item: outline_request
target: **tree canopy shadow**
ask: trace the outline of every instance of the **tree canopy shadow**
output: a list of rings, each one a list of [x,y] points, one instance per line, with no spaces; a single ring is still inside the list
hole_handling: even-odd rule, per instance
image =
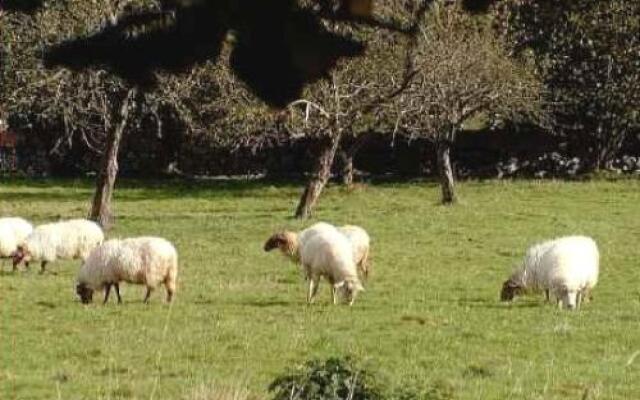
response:
[[[172,73],[188,72],[195,64],[218,61],[224,41],[229,40],[233,46],[229,61],[232,70],[253,92],[256,96],[271,106],[280,108],[300,97],[305,85],[327,76],[339,60],[364,55],[366,44],[350,35],[336,33],[327,29],[323,21],[346,22],[414,35],[417,31],[416,24],[407,25],[392,17],[376,17],[372,11],[376,0],[223,0],[160,0],[160,9],[148,9],[128,5],[123,13],[105,22],[88,36],[74,38],[49,46],[42,55],[46,68],[65,67],[75,71],[95,67],[105,68],[134,86],[150,89],[157,85],[155,72],[162,70]],[[11,12],[35,13],[45,6],[44,0],[5,0],[3,8]],[[470,12],[485,12],[494,0],[466,1],[462,5]],[[433,0],[416,0],[412,7],[424,11]],[[65,8],[65,1],[57,4]]]
[[[46,49],[43,58],[46,67],[62,66],[74,70],[97,67],[105,68],[132,84],[144,88],[153,88],[157,83],[154,72],[162,70],[172,73],[188,72],[196,63],[217,62],[224,41],[229,40],[232,46],[229,62],[232,70],[262,100],[273,107],[281,107],[292,100],[300,97],[304,85],[326,76],[340,59],[363,55],[365,44],[351,37],[331,32],[322,24],[318,10],[301,7],[296,0],[162,0],[160,10],[130,9],[113,21],[107,21],[95,33],[56,44]],[[337,9],[332,13],[321,13],[326,17],[350,19]]]

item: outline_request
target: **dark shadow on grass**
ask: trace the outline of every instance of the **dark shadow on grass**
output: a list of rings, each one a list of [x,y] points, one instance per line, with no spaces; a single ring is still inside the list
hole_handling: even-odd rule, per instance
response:
[[[425,325],[427,321],[425,318],[413,315],[405,315],[400,318],[402,322],[414,322],[419,324],[420,325]]]
[[[531,308],[542,307],[546,304],[542,302],[532,301],[525,301],[503,302],[497,299],[475,298],[471,298],[467,299],[458,299],[458,305],[463,306],[474,308],[504,309],[517,308]]]
[[[291,180],[245,179],[240,178],[195,180],[176,178],[142,180],[142,179],[124,179],[117,180],[115,194],[116,200],[125,201],[140,201],[153,199],[198,198],[241,197],[253,194],[257,191],[268,191],[260,195],[281,197],[283,190],[296,190],[303,186],[304,181]],[[13,201],[27,201],[31,200],[48,201],[75,200],[86,201],[92,195],[94,187],[94,181],[88,179],[76,180],[53,179],[49,180],[39,179],[28,180],[20,178],[4,180],[0,187],[6,191],[2,195],[2,200]],[[57,188],[81,189],[53,191],[46,189]],[[79,190],[90,190],[88,194]],[[44,189],[34,193],[34,189]],[[30,190],[20,190],[26,187]]]
[[[240,177],[217,177],[198,179],[181,178],[151,179],[143,179],[121,178],[117,181],[115,194],[116,200],[131,201],[155,199],[194,198],[242,197],[260,192],[261,196],[281,197],[283,191],[294,192],[301,191],[307,181],[303,175],[283,178],[264,178],[248,179]],[[92,196],[95,183],[93,179],[85,178],[70,179],[54,178],[50,179],[36,178],[32,179],[16,178],[2,180],[1,187],[10,190],[2,194],[2,199],[11,201],[48,200],[56,201],[67,200],[87,200],[87,195]],[[437,182],[426,178],[412,178],[381,176],[367,178],[365,184],[375,186],[380,188],[393,187],[399,184],[414,184],[430,186],[437,186]],[[75,189],[75,190],[46,191],[52,187]],[[44,191],[34,193],[32,189],[40,189]],[[27,187],[29,191],[14,190]],[[132,189],[121,191],[117,189]]]
[[[211,299],[200,299],[198,300],[193,301],[193,304],[202,305],[215,305],[219,303]]]
[[[56,193],[54,192],[47,192],[45,191],[33,193],[35,192],[12,191],[14,192],[2,193],[2,201],[13,202],[56,201],[87,201],[88,197],[92,196],[85,193],[78,193],[69,191]]]
[[[255,301],[245,301],[241,303],[246,306],[262,308],[271,307],[280,307],[289,306],[293,304],[290,302],[278,300],[266,300],[262,301],[258,300],[253,300]]]
[[[37,301],[35,304],[43,308],[54,309],[58,307],[53,303],[45,301]]]

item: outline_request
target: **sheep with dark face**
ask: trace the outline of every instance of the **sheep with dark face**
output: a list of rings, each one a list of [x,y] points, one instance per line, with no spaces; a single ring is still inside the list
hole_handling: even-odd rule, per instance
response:
[[[178,262],[177,253],[174,246],[168,241],[162,238],[154,237],[140,237],[136,238],[108,240],[93,250],[82,266],[78,274],[76,292],[82,303],[88,304],[92,301],[93,293],[98,290],[105,290],[104,304],[108,301],[111,288],[114,288],[119,303],[121,303],[119,288],[119,283],[123,281],[136,284],[142,284],[146,286],[147,290],[144,302],[148,302],[151,292],[159,285],[164,284],[167,292],[167,302],[171,302],[176,289]]]
[[[307,298],[308,303],[312,303],[318,290],[320,278],[324,277],[332,286],[333,301],[336,305],[339,295],[352,305],[358,293],[364,289],[357,275],[357,271],[350,242],[345,235],[341,233],[332,225],[325,223],[318,223],[298,233],[287,231],[274,234],[267,241],[264,246],[264,251],[270,251],[277,248],[286,256],[294,261],[302,264],[309,283]]]
[[[92,221],[81,219],[75,219],[46,224],[37,226],[28,237],[24,239],[12,255],[14,268],[22,261],[28,267],[30,261],[36,260],[41,261],[41,272],[45,272],[46,263],[54,262],[58,259],[78,259],[85,260],[91,251],[104,240],[104,234],[99,225]]]
[[[16,217],[7,217],[3,218],[0,218],[0,258],[8,258],[12,257],[18,249],[18,246],[30,235],[33,230],[32,225],[24,219]],[[15,271],[17,265],[14,262],[13,269]]]
[[[599,274],[599,254],[597,246],[593,239],[583,236],[569,236],[555,239],[532,246],[527,252],[521,264],[503,284],[500,297],[502,301],[511,301],[517,296],[529,291],[545,291],[548,300],[551,295],[556,299],[558,305],[570,309],[579,308],[583,299],[587,298],[597,283]]]

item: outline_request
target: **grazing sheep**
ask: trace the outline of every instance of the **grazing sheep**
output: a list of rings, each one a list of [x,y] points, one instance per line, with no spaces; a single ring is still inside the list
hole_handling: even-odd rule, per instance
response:
[[[284,231],[273,234],[267,241],[264,246],[264,250],[268,252],[276,248],[279,248],[283,255],[295,262],[300,262],[300,256],[299,251],[301,246],[310,238],[320,232],[328,230],[336,230],[334,226],[324,222],[319,222],[300,232]]]
[[[318,223],[298,233],[292,232],[282,232],[272,235],[265,244],[264,251],[270,251],[275,248],[279,248],[283,254],[302,264],[309,283],[307,298],[308,303],[312,303],[318,290],[320,277],[325,277],[332,285],[333,302],[337,305],[337,294],[339,293],[352,305],[358,292],[364,289],[357,275],[357,271],[350,242],[346,237],[330,224]]]
[[[368,260],[370,245],[370,237],[364,229],[358,226],[350,225],[345,225],[337,229],[348,238],[351,244],[354,260],[358,268],[361,272],[364,278],[367,279],[370,271],[370,268],[368,264]]]
[[[14,268],[23,260],[28,268],[30,260],[41,260],[41,274],[45,271],[46,264],[60,259],[80,259],[85,260],[91,251],[104,240],[104,234],[99,225],[92,221],[81,219],[75,219],[37,226],[33,231],[17,248],[13,255],[13,262]]]
[[[508,280],[504,282],[501,294],[501,301],[511,301],[515,296],[527,291],[545,291],[548,299],[550,294],[556,298],[557,304],[569,309],[579,308],[582,300],[588,297],[590,292],[597,283],[599,272],[599,254],[597,246],[592,238],[581,236],[570,236],[559,238],[532,246],[527,252],[520,267],[516,269]]]
[[[82,302],[86,304],[92,301],[93,291],[105,289],[104,304],[108,301],[111,288],[113,286],[117,295],[118,303],[122,302],[119,291],[119,283],[123,281],[135,284],[143,284],[148,288],[143,302],[147,303],[152,292],[159,284],[164,284],[167,292],[167,302],[171,302],[176,289],[176,284],[178,268],[178,258],[176,249],[170,242],[165,239],[157,237],[138,237],[134,238],[108,240],[93,250],[82,266],[78,274],[76,291]]]
[[[22,218],[14,217],[6,217],[4,218],[0,218],[0,258],[7,258],[12,257],[13,253],[17,250],[19,244],[32,232],[33,228],[31,224]],[[16,267],[14,264],[13,268],[15,271]]]

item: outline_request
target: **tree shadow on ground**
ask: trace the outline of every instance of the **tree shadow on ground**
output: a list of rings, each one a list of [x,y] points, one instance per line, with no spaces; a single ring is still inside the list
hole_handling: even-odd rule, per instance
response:
[[[462,306],[473,308],[505,309],[506,310],[516,308],[537,308],[547,306],[544,302],[533,300],[526,300],[510,302],[501,302],[497,295],[495,299],[481,298],[458,299],[457,303]]]
[[[255,179],[233,178],[191,179],[178,178],[156,179],[119,178],[115,195],[116,201],[133,201],[162,200],[185,198],[201,198],[205,199],[228,198],[240,198],[250,196],[285,198],[298,196],[305,182],[303,177],[285,180],[265,178]],[[90,179],[28,179],[20,178],[18,179],[6,179],[0,186],[0,201],[17,202],[77,201],[86,202],[92,198],[96,183]],[[402,178],[385,177],[381,179],[373,178],[363,184],[384,188],[392,188],[399,184],[412,184],[436,187],[437,183],[430,179]],[[345,186],[345,191],[350,191]]]
[[[292,305],[296,303],[287,301],[277,300],[251,300],[249,301],[244,301],[240,303],[245,306],[261,308],[276,307],[287,307]]]

